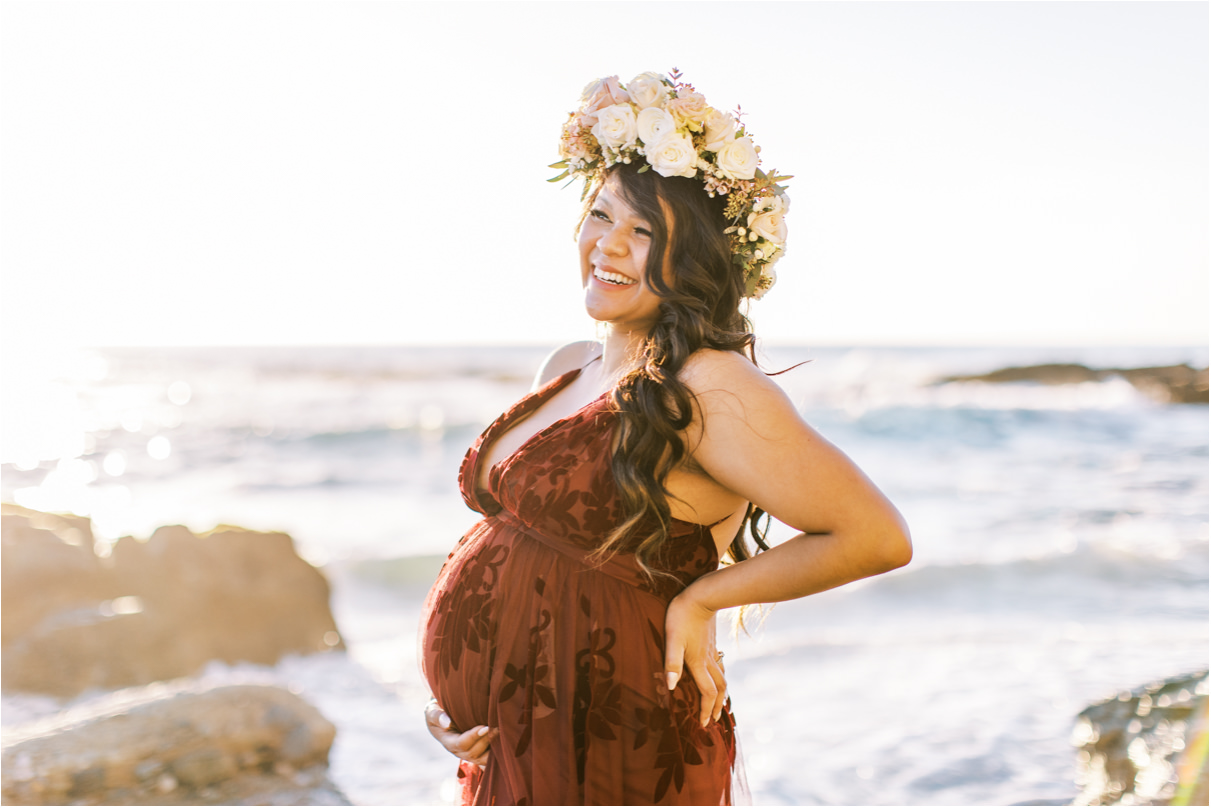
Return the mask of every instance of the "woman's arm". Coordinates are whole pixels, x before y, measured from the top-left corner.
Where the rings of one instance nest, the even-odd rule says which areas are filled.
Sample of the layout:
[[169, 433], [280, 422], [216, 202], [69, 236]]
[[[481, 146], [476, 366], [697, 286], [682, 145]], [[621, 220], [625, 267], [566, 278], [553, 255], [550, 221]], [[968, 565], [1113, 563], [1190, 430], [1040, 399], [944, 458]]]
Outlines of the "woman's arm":
[[705, 657], [709, 639], [708, 627], [718, 610], [734, 606], [782, 601], [806, 596], [908, 564], [912, 554], [908, 530], [899, 512], [851, 460], [804, 422], [783, 390], [739, 354], [711, 351], [694, 356], [681, 377], [696, 395], [698, 415], [687, 434], [687, 446], [694, 463], [714, 481], [802, 533], [753, 558], [704, 575], [679, 594], [670, 605], [666, 624], [666, 668], [673, 684], [687, 666], [704, 695], [704, 707], [717, 696]]

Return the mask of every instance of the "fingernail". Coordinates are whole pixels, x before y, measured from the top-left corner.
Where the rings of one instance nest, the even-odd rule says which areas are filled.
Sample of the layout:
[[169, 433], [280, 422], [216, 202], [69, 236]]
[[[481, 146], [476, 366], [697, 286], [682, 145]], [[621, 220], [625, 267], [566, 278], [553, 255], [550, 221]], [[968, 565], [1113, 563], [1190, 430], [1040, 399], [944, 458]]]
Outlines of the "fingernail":
[[484, 736], [490, 732], [490, 728], [486, 726], [481, 727], [477, 734], [480, 737]]
[[444, 729], [448, 729], [451, 724], [451, 720], [447, 714], [441, 713], [438, 718], [438, 723], [440, 727]]

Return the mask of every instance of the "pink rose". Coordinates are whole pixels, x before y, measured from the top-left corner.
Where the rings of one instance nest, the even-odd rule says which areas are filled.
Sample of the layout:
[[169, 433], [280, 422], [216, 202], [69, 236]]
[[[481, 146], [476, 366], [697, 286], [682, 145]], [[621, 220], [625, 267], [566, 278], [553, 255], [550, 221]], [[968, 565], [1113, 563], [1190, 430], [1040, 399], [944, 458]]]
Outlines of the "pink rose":
[[705, 97], [699, 93], [681, 88], [676, 98], [671, 99], [664, 105], [664, 109], [671, 114], [680, 126], [685, 126], [696, 132], [702, 131], [703, 125], [711, 110], [706, 103]]
[[597, 122], [596, 112], [603, 108], [629, 102], [630, 98], [627, 92], [621, 88], [617, 75], [602, 79], [594, 80], [587, 85], [582, 92], [581, 100], [583, 104], [581, 111], [581, 122], [588, 121], [590, 126]]

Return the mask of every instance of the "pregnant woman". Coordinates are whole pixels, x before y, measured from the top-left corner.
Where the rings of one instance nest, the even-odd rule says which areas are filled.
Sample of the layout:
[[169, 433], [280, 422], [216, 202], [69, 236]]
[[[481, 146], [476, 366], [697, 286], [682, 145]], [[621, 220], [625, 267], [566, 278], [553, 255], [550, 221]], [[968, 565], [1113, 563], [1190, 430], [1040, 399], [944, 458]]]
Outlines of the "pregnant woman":
[[[485, 517], [456, 546], [428, 597], [422, 617], [421, 664], [434, 698], [426, 714], [432, 734], [459, 758], [463, 804], [730, 804], [737, 798], [735, 725], [714, 637], [719, 609], [799, 598], [904, 565], [912, 555], [907, 529], [895, 508], [847, 457], [805, 423], [787, 397], [755, 364], [753, 333], [739, 306], [769, 290], [785, 244], [787, 199], [779, 177], [759, 171], [758, 152], [735, 116], [715, 110], [675, 72], [668, 77], [645, 72], [624, 86], [614, 77], [590, 83], [562, 131], [560, 169], [586, 181], [584, 213], [579, 231], [579, 262], [587, 312], [604, 327], [601, 343], [573, 343], [553, 352], [540, 371], [533, 391], [496, 420], [473, 444], [459, 473], [463, 498]], [[768, 550], [757, 520], [769, 514], [802, 533]], [[745, 535], [750, 532], [764, 552], [751, 556]]]

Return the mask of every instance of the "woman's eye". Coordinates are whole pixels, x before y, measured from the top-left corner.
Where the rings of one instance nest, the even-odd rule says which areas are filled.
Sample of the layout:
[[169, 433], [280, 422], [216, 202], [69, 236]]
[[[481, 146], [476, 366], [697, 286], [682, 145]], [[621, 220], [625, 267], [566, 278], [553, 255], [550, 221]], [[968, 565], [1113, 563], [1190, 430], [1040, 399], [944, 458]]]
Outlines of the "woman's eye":
[[591, 211], [590, 215], [600, 220], [608, 222], [609, 218], [606, 213], [597, 209]]
[[646, 237], [651, 237], [652, 235], [651, 231], [648, 228], [642, 227], [635, 228], [635, 232]]

